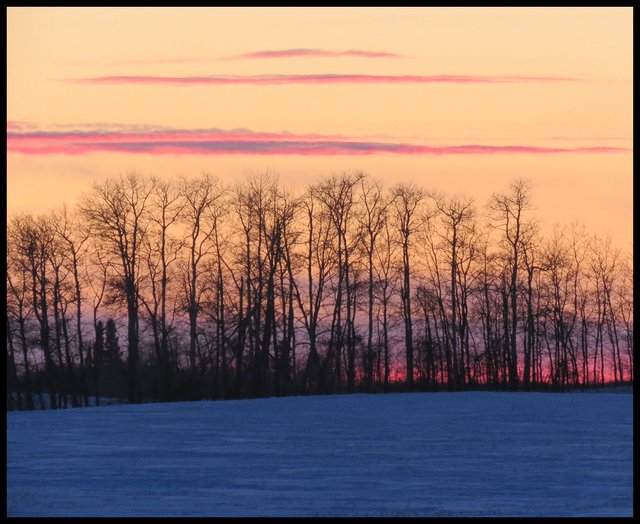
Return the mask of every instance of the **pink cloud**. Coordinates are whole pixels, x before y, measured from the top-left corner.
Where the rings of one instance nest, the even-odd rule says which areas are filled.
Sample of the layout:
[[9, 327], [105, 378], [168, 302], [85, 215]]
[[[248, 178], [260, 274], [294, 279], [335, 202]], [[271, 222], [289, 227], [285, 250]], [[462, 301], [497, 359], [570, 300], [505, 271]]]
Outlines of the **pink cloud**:
[[374, 75], [352, 74], [311, 74], [309, 75], [270, 75], [220, 76], [108, 76], [67, 79], [68, 82], [80, 84], [103, 85], [132, 84], [187, 85], [273, 85], [296, 84], [401, 84], [446, 83], [466, 84], [477, 83], [537, 83], [575, 81], [580, 79], [567, 77], [514, 75], [510, 76], [445, 75]]
[[382, 58], [404, 58], [404, 56], [399, 54], [381, 51], [350, 50], [338, 51], [332, 51], [321, 49], [315, 49], [299, 48], [297, 49], [271, 50], [258, 51], [231, 56], [226, 58], [227, 60], [250, 59], [292, 58], [303, 57], [313, 58], [336, 57]]
[[552, 136], [549, 138], [553, 140], [566, 141], [625, 141], [632, 140], [632, 137], [618, 136], [583, 136], [579, 137], [557, 136]]
[[23, 131], [31, 129], [37, 129], [37, 127], [30, 123], [22, 121], [13, 121], [9, 120], [7, 123], [7, 130], [16, 131]]
[[350, 50], [334, 51], [319, 49], [296, 48], [294, 49], [272, 50], [262, 50], [230, 56], [220, 57], [189, 57], [179, 58], [130, 60], [115, 62], [111, 65], [126, 64], [134, 65], [155, 64], [173, 64], [203, 62], [213, 62], [223, 60], [229, 61], [234, 60], [266, 59], [281, 58], [325, 58], [330, 57], [334, 58], [345, 57], [370, 58], [372, 59], [379, 58], [407, 58], [399, 54], [383, 51]]
[[611, 153], [631, 151], [627, 148], [597, 146], [572, 148], [544, 147], [529, 145], [493, 145], [471, 144], [435, 146], [431, 145], [360, 140], [339, 135], [276, 133], [265, 133], [242, 130], [199, 129], [189, 130], [162, 128], [151, 131], [139, 131], [137, 127], [130, 130], [125, 128], [98, 130], [92, 128], [61, 131], [26, 131], [12, 128], [8, 122], [7, 131], [7, 152], [37, 155], [52, 154], [79, 155], [94, 152], [118, 152], [135, 154], [244, 155], [362, 155], [385, 154], [424, 155], [442, 156], [450, 155], [597, 153]]

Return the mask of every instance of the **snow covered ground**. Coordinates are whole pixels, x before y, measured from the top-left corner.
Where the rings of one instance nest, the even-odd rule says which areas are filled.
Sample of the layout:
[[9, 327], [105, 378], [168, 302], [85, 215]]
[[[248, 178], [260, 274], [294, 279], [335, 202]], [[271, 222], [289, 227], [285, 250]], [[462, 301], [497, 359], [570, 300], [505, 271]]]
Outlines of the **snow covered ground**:
[[632, 394], [464, 392], [279, 398], [235, 401], [108, 406], [73, 410], [7, 413], [7, 516], [632, 516], [633, 475]]

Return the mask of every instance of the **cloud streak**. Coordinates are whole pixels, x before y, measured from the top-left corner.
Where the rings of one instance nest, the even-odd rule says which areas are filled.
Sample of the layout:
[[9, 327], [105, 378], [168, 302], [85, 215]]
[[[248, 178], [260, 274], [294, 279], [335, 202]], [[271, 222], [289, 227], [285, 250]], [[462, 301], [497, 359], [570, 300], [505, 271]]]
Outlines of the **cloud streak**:
[[153, 131], [139, 131], [140, 127], [133, 127], [129, 130], [123, 127], [99, 130], [93, 128], [52, 131], [43, 130], [37, 131], [17, 129], [8, 122], [7, 127], [7, 152], [31, 155], [45, 155], [49, 154], [80, 155], [98, 152], [114, 152], [135, 154], [200, 155], [236, 155], [364, 155], [387, 154], [447, 156], [463, 155], [546, 154], [597, 154], [627, 152], [629, 148], [598, 146], [567, 148], [526, 145], [490, 145], [480, 144], [434, 145], [359, 140], [341, 135], [274, 133], [255, 132], [247, 129], [223, 130], [217, 128], [187, 130], [155, 127]]
[[376, 75], [354, 74], [310, 74], [288, 75], [252, 75], [184, 76], [151, 76], [147, 75], [123, 76], [104, 76], [68, 79], [65, 81], [77, 84], [100, 85], [174, 85], [178, 86], [201, 85], [284, 85], [299, 84], [314, 85], [337, 84], [446, 84], [479, 84], [545, 83], [578, 81], [581, 79], [568, 77], [515, 75], [507, 76], [451, 75]]
[[276, 59], [285, 58], [342, 58], [391, 59], [409, 58], [407, 56], [385, 51], [349, 50], [334, 51], [322, 49], [298, 48], [293, 49], [271, 50], [261, 50], [229, 56], [207, 57], [192, 57], [157, 59], [144, 59], [120, 61], [111, 63], [111, 65], [119, 65], [172, 64], [225, 61], [250, 60]]
[[272, 50], [263, 50], [226, 57], [226, 60], [266, 59], [281, 58], [335, 58], [339, 57], [376, 58], [390, 58], [394, 59], [407, 57], [399, 54], [383, 51], [350, 50], [334, 51], [319, 49], [298, 48], [296, 49]]
[[618, 136], [582, 136], [578, 137], [564, 136], [552, 136], [549, 138], [553, 140], [564, 141], [627, 141], [632, 140], [632, 137]]

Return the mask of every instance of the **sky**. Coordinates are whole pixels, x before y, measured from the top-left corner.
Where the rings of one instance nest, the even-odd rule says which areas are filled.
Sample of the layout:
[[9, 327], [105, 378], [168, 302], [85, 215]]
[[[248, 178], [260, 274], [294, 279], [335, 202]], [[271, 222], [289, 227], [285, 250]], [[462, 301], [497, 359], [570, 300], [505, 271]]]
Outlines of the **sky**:
[[532, 180], [535, 215], [547, 229], [579, 219], [591, 233], [610, 234], [618, 247], [632, 251], [633, 130], [632, 8], [53, 8], [7, 8], [7, 213], [40, 212], [74, 202], [97, 181], [132, 171], [161, 177], [208, 172], [232, 184], [251, 171], [272, 170], [286, 186], [302, 188], [322, 177], [362, 169], [388, 187], [399, 182], [416, 182], [427, 189], [474, 196], [482, 208], [493, 191], [503, 191], [517, 176]]

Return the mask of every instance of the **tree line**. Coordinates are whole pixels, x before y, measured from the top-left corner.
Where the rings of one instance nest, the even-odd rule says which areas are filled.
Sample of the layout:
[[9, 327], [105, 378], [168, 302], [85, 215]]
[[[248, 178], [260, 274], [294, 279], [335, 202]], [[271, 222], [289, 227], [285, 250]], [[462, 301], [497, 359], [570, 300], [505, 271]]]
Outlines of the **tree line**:
[[590, 235], [577, 222], [544, 235], [533, 213], [531, 183], [518, 178], [482, 205], [468, 195], [449, 195], [402, 182], [388, 189], [364, 172], [348, 172], [326, 178], [294, 194], [268, 172], [251, 175], [231, 186], [208, 174], [164, 180], [133, 173], [95, 183], [72, 210], [67, 207], [38, 215], [26, 213], [10, 216], [7, 229], [7, 408], [32, 409], [44, 401], [52, 408], [98, 404], [106, 398], [126, 398], [127, 402], [238, 398], [277, 395], [482, 387], [526, 389], [633, 381], [633, 308], [631, 255], [614, 247], [609, 237]]

